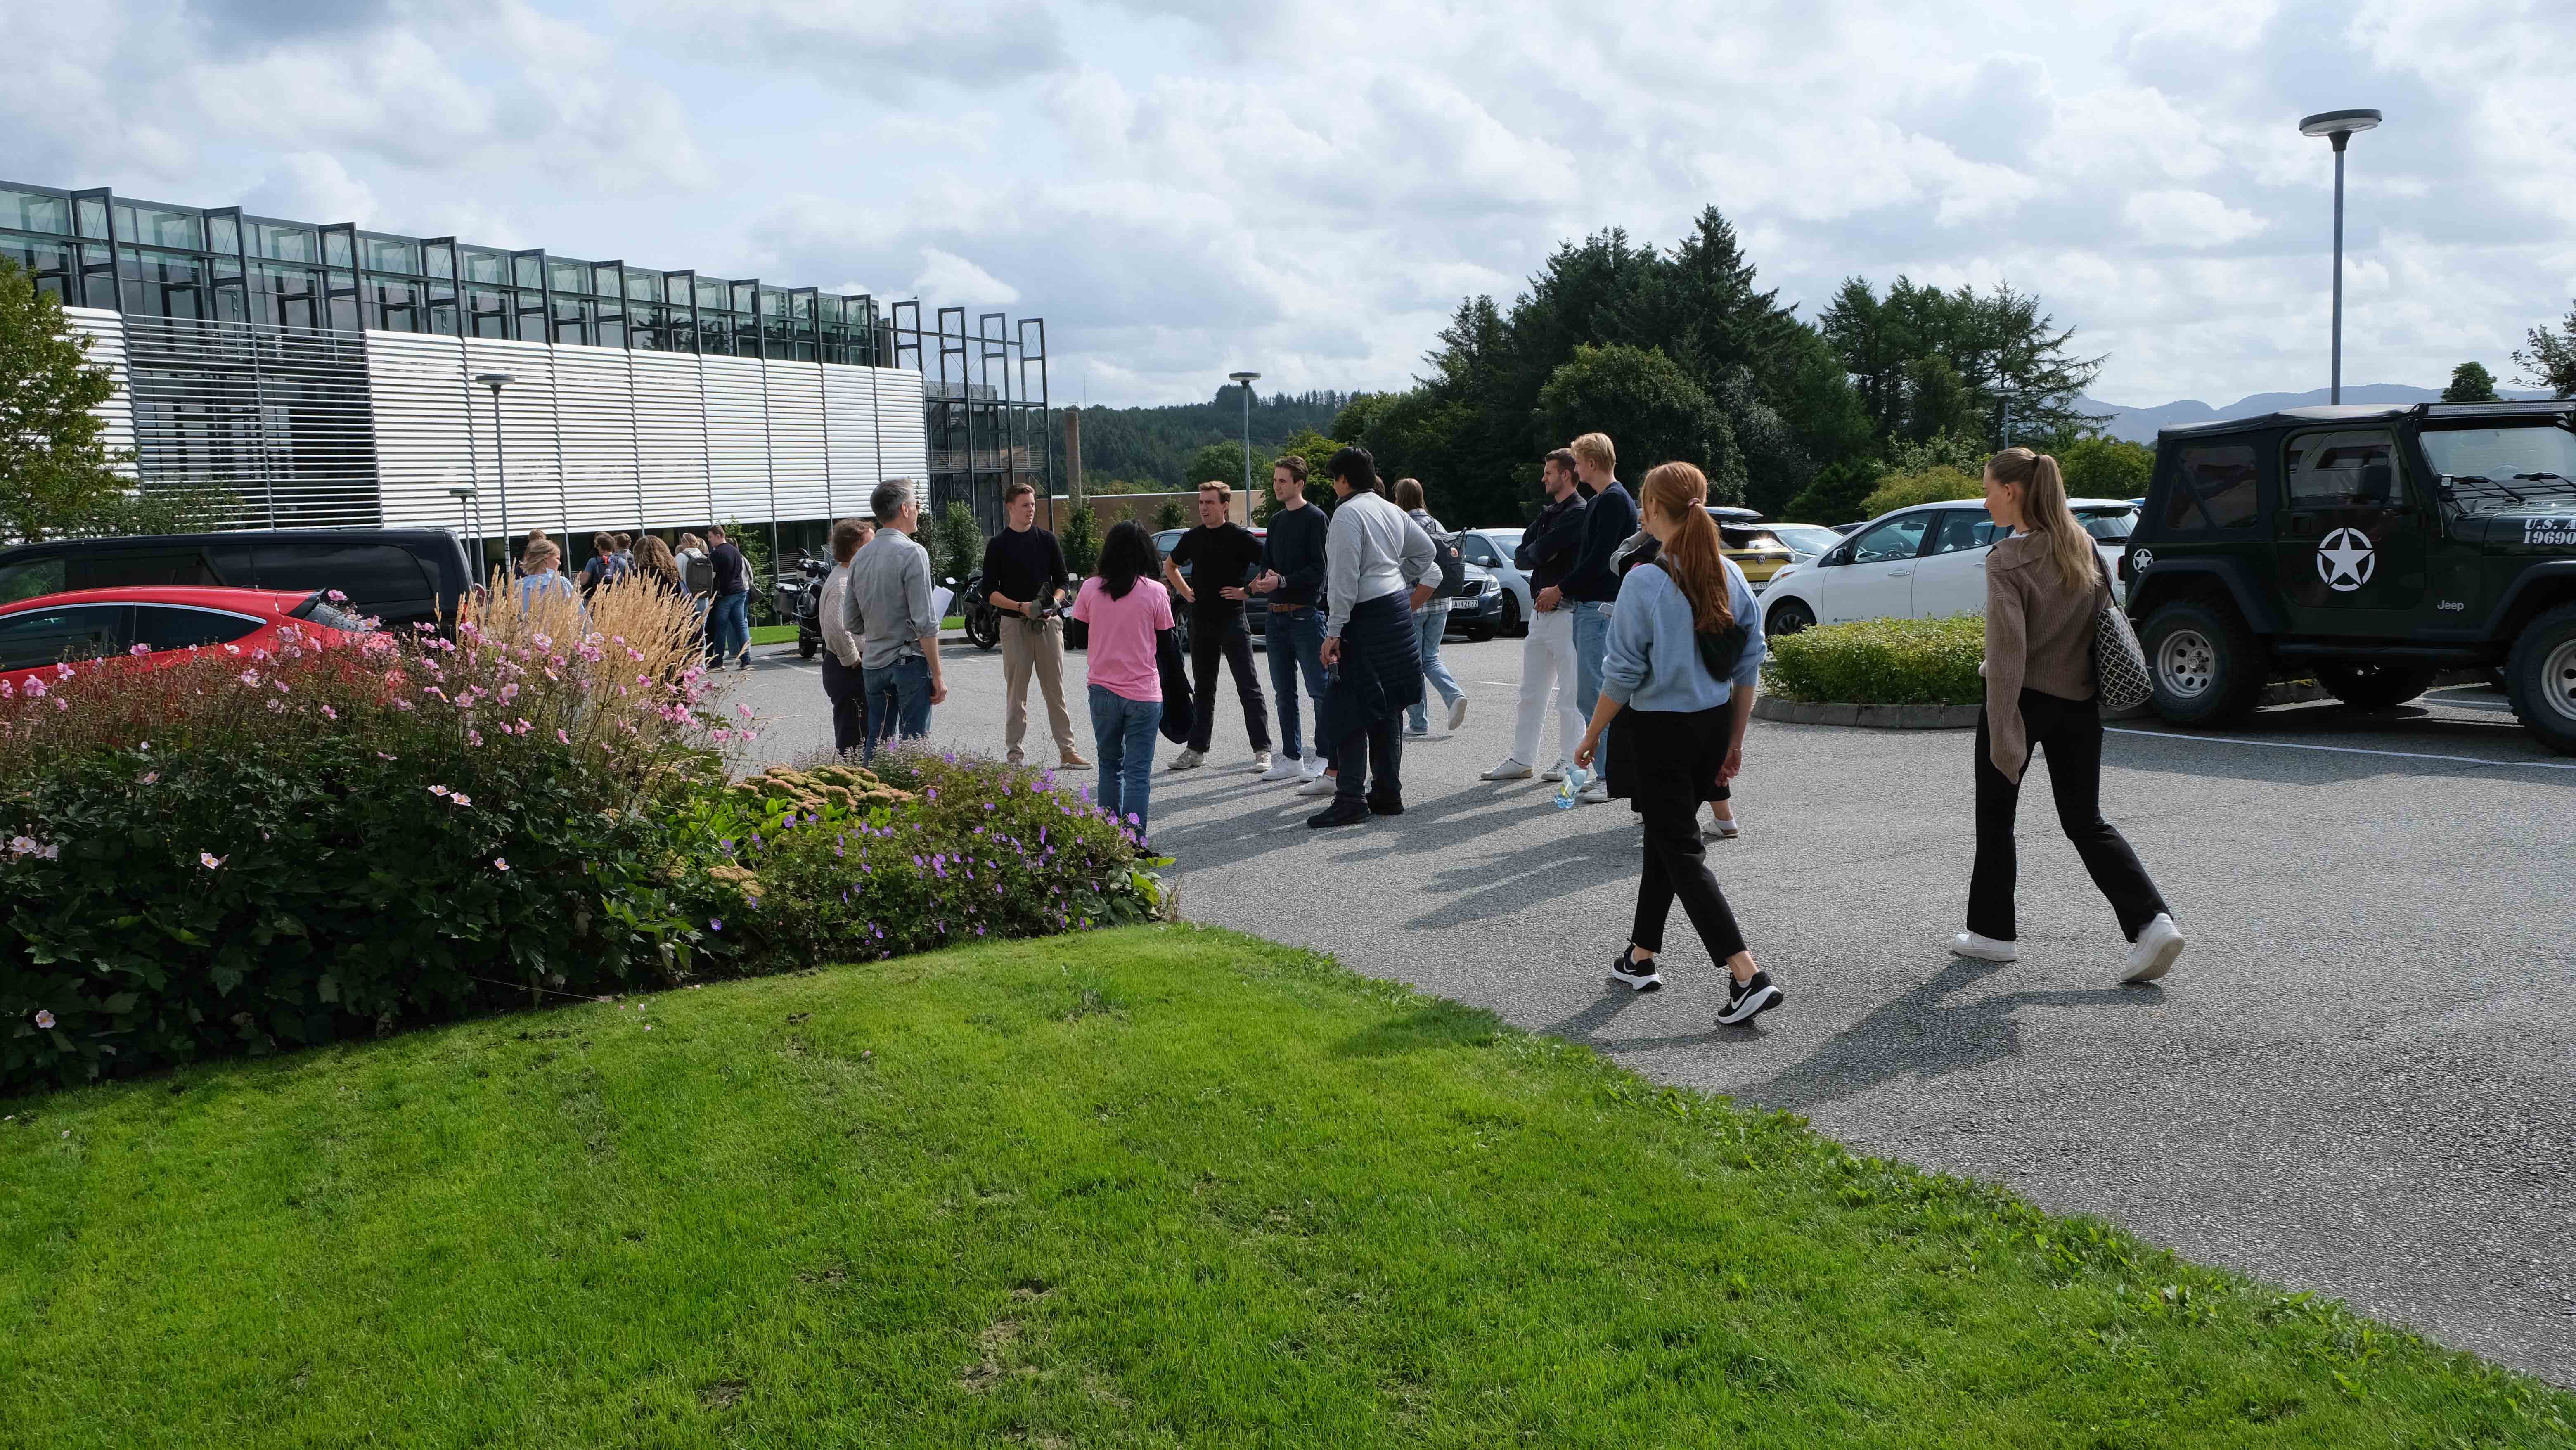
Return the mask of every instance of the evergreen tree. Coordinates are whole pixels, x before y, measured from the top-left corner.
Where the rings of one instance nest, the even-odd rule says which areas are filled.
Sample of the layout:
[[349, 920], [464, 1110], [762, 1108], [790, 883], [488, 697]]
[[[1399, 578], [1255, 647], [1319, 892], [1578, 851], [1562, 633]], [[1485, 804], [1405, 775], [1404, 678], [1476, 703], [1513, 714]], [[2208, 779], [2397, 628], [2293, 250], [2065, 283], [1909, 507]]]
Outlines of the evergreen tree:
[[2448, 403], [2473, 403], [2499, 401], [2493, 376], [2481, 363], [2470, 361], [2457, 366], [2439, 400]]

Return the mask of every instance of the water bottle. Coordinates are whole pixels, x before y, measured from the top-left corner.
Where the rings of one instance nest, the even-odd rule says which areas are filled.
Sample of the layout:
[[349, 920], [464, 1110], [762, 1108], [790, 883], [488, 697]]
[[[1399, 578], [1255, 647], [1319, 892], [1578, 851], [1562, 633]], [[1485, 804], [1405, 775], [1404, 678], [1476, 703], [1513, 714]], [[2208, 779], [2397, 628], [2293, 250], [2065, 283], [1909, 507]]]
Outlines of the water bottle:
[[1585, 789], [1589, 779], [1589, 771], [1569, 763], [1565, 777], [1559, 785], [1554, 803], [1556, 810], [1568, 810], [1577, 807], [1579, 794]]

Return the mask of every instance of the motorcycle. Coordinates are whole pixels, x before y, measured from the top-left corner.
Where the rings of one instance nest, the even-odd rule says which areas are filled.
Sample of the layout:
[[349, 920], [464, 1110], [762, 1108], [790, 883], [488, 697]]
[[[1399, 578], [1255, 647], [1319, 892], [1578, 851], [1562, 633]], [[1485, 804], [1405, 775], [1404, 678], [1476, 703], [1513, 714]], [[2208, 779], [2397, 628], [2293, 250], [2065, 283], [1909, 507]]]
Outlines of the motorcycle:
[[799, 658], [809, 660], [815, 657], [822, 645], [819, 610], [822, 586], [833, 566], [829, 561], [801, 555], [797, 572], [780, 574], [773, 584], [773, 601], [782, 622], [793, 622], [797, 628]]
[[990, 590], [985, 587], [981, 573], [971, 575], [958, 603], [964, 632], [968, 640], [981, 649], [989, 651], [998, 647], [1004, 622], [1003, 612], [990, 603]]

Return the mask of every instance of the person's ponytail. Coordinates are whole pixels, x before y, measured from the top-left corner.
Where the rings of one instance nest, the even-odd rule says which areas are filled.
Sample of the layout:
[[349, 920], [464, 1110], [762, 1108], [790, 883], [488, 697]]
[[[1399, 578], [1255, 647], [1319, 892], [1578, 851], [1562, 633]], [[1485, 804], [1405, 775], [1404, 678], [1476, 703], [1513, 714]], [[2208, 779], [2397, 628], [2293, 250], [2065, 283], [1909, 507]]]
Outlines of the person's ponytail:
[[1700, 468], [1684, 462], [1667, 462], [1650, 470], [1640, 485], [1640, 506], [1677, 523], [1673, 537], [1663, 544], [1655, 557], [1692, 604], [1696, 631], [1718, 632], [1732, 623], [1730, 591], [1723, 560], [1722, 540], [1706, 509], [1707, 481]]
[[2041, 536], [2064, 587], [2071, 592], [2086, 590], [2095, 580], [2101, 568], [2092, 538], [2072, 514], [2058, 461], [2053, 456], [2014, 446], [1992, 456], [1986, 470], [1999, 482], [2017, 486], [2021, 492], [2024, 529]]

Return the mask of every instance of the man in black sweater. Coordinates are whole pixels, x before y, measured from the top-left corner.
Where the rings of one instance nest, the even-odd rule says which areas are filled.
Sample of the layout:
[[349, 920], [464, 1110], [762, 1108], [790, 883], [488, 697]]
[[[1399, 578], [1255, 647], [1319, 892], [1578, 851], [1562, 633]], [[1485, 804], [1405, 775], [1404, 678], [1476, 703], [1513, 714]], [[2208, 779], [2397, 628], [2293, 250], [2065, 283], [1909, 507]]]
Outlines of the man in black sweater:
[[[1590, 493], [1579, 481], [1575, 454], [1561, 447], [1545, 455], [1541, 481], [1550, 501], [1523, 533], [1513, 564], [1527, 573], [1532, 593], [1532, 615], [1524, 644], [1514, 745], [1510, 755], [1480, 776], [1489, 781], [1523, 780], [1535, 774], [1548, 781], [1561, 781], [1587, 722], [1575, 709], [1578, 675], [1570, 609], [1566, 607], [1561, 586], [1577, 560]], [[1541, 754], [1552, 692], [1559, 721], [1559, 749], [1554, 757]], [[1543, 772], [1538, 765], [1553, 760]]]
[[1015, 478], [1004, 490], [1006, 528], [989, 540], [979, 576], [991, 604], [1005, 615], [1001, 636], [1006, 690], [1005, 746], [1008, 763], [1021, 765], [1027, 720], [1026, 695], [1033, 672], [1041, 686], [1062, 768], [1085, 768], [1090, 763], [1078, 753], [1062, 686], [1062, 626], [1059, 612], [1068, 571], [1058, 539], [1052, 532], [1035, 527], [1036, 503], [1032, 484]]
[[[1639, 529], [1639, 511], [1633, 498], [1616, 477], [1615, 447], [1608, 436], [1594, 431], [1571, 442], [1579, 480], [1593, 489], [1595, 495], [1585, 507], [1584, 525], [1574, 562], [1559, 588], [1572, 617], [1577, 672], [1576, 707], [1588, 719], [1593, 712], [1603, 683], [1611, 613], [1620, 582], [1611, 562], [1617, 547]], [[1597, 752], [1592, 779], [1578, 798], [1588, 805], [1608, 802], [1606, 741]]]
[[1261, 574], [1253, 583], [1254, 592], [1268, 594], [1266, 638], [1271, 683], [1280, 723], [1278, 759], [1263, 776], [1264, 781], [1313, 780], [1325, 773], [1324, 749], [1304, 750], [1297, 697], [1301, 670], [1308, 699], [1316, 706], [1318, 723], [1327, 680], [1321, 655], [1324, 632], [1323, 599], [1327, 511], [1305, 499], [1308, 464], [1294, 453], [1283, 456], [1273, 468], [1272, 491], [1279, 505], [1268, 521]]
[[[1223, 655], [1237, 686], [1254, 755], [1251, 770], [1266, 774], [1272, 766], [1266, 706], [1253, 665], [1243, 606], [1262, 559], [1262, 540], [1229, 518], [1232, 489], [1224, 483], [1212, 481], [1200, 484], [1196, 500], [1200, 524], [1179, 539], [1164, 563], [1168, 585], [1190, 606], [1192, 673], [1196, 707], [1191, 742], [1175, 756], [1168, 769], [1185, 770], [1202, 764], [1212, 737], [1218, 657]], [[1187, 579], [1180, 573], [1184, 564], [1191, 570]]]

